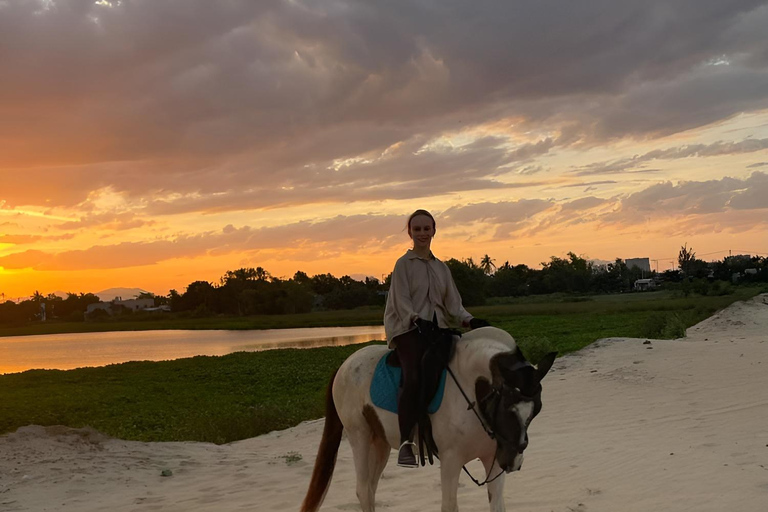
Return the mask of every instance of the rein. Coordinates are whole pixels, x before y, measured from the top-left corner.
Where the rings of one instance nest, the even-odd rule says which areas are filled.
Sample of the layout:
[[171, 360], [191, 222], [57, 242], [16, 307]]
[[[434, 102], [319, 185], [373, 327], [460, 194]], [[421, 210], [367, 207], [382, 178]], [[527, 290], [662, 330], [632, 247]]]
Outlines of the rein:
[[[450, 367], [446, 365], [446, 368], [468, 405], [467, 410], [472, 410], [480, 422], [485, 431], [492, 440], [496, 439], [497, 435], [477, 410], [475, 402], [472, 402], [466, 394], [456, 378]], [[504, 470], [500, 468], [500, 472], [496, 476], [489, 480], [490, 470], [488, 473], [485, 480], [481, 482], [473, 477], [466, 467], [465, 464], [462, 469], [476, 485], [480, 487], [486, 484], [493, 482], [503, 474], [504, 474]], [[486, 397], [484, 397], [480, 402], [484, 401], [492, 394], [501, 394], [495, 387]], [[491, 470], [496, 463], [495, 457], [491, 468]], [[497, 407], [500, 402], [497, 402]]]

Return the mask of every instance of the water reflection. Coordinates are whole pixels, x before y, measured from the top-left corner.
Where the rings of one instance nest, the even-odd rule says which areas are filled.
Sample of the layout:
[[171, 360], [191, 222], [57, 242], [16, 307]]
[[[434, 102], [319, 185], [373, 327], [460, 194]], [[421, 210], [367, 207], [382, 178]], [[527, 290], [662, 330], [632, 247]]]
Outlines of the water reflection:
[[280, 348], [310, 348], [330, 346], [341, 346], [364, 343], [373, 340], [383, 338], [383, 335], [378, 337], [373, 337], [369, 334], [363, 335], [335, 336], [326, 338], [306, 339], [288, 342], [264, 342], [252, 345], [245, 346], [240, 350], [252, 351], [256, 351]]
[[59, 369], [64, 370], [89, 366], [100, 366], [131, 361], [161, 361], [201, 355], [219, 356], [239, 351], [258, 351], [279, 348], [307, 348], [325, 346], [339, 346], [385, 339], [383, 326], [359, 326], [351, 327], [283, 329], [240, 331], [210, 330], [204, 331], [141, 331], [65, 334], [13, 337], [0, 337], [0, 374], [19, 372], [31, 369]]

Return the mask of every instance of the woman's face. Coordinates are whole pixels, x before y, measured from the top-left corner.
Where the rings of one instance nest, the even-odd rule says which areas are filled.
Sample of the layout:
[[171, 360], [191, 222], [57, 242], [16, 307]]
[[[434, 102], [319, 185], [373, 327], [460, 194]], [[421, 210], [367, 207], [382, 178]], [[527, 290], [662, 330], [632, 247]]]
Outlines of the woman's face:
[[429, 249], [433, 237], [435, 233], [433, 226], [433, 222], [430, 217], [423, 215], [417, 215], [411, 220], [410, 227], [410, 234], [414, 244], [414, 248], [424, 248]]

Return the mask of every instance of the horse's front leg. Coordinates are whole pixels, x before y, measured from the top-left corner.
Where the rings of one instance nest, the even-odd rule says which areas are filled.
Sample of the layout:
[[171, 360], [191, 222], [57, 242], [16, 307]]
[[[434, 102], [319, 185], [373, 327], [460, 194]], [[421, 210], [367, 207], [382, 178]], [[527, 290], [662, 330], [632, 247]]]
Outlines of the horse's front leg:
[[[505, 512], [505, 505], [503, 493], [504, 489], [505, 476], [504, 471], [500, 469], [499, 465], [495, 463], [495, 458], [488, 460], [482, 460], [486, 471], [486, 479], [494, 479], [493, 481], [487, 484], [487, 489], [491, 512]], [[496, 478], [495, 477], [501, 472], [501, 475]]]
[[458, 512], [457, 494], [459, 478], [462, 466], [456, 459], [446, 456], [449, 454], [440, 454], [444, 456], [440, 459], [441, 478], [442, 500], [441, 512]]

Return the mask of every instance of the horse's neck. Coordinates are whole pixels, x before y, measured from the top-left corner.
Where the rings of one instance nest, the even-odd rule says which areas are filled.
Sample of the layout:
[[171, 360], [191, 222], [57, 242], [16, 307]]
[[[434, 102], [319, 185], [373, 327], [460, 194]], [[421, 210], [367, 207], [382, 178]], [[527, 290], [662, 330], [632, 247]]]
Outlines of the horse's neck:
[[490, 361], [493, 356], [502, 352], [507, 352], [511, 350], [509, 346], [496, 340], [481, 339], [473, 340], [466, 340], [462, 339], [457, 345], [455, 356], [453, 360], [452, 365], [457, 376], [462, 381], [462, 385], [471, 385], [474, 391], [474, 381], [479, 377], [484, 377], [492, 382], [492, 375], [490, 365]]

